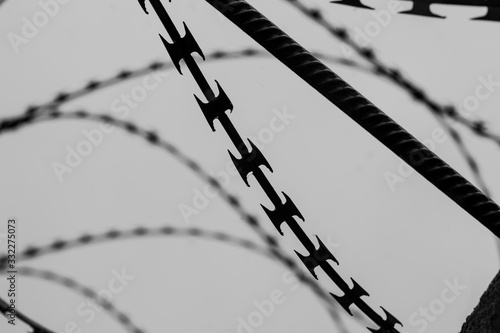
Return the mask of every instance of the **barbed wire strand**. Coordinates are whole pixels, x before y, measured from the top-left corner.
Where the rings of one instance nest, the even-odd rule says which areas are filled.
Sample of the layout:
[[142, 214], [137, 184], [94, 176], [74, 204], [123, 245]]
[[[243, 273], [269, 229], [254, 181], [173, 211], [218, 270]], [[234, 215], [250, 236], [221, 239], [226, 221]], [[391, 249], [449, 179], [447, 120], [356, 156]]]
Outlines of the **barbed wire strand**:
[[[27, 107], [25, 111], [26, 114], [38, 113], [58, 107], [80, 98], [98, 91], [132, 79], [138, 78], [156, 71], [165, 70], [175, 68], [173, 62], [154, 61], [147, 65], [136, 69], [118, 71], [116, 75], [100, 80], [92, 80], [83, 85], [83, 86], [72, 91], [62, 91], [56, 94], [53, 99], [41, 104]], [[234, 51], [219, 50], [211, 53], [206, 56], [208, 62], [243, 58], [272, 57], [269, 53], [262, 50], [251, 48], [245, 48], [245, 49]], [[351, 60], [340, 57], [331, 56], [320, 52], [312, 52], [319, 58], [329, 62], [351, 67], [361, 70], [376, 73], [368, 67]]]
[[30, 277], [42, 279], [55, 284], [59, 285], [76, 292], [92, 300], [95, 304], [99, 305], [114, 319], [128, 331], [131, 333], [144, 333], [145, 331], [134, 324], [129, 315], [126, 314], [115, 306], [112, 302], [102, 297], [99, 297], [98, 293], [91, 288], [86, 286], [72, 278], [67, 277], [55, 272], [47, 270], [38, 269], [30, 267], [20, 267], [17, 271], [18, 274]]
[[[300, 270], [294, 270], [294, 267], [290, 267], [289, 263], [281, 258], [274, 256], [269, 249], [252, 241], [223, 232], [206, 230], [194, 227], [184, 228], [165, 225], [157, 227], [150, 227], [144, 226], [126, 230], [122, 230], [112, 229], [108, 231], [100, 233], [85, 233], [78, 237], [67, 239], [58, 239], [48, 244], [37, 246], [32, 245], [23, 250], [21, 250], [17, 256], [17, 261], [23, 261], [35, 259], [46, 255], [58, 253], [81, 247], [86, 247], [92, 245], [123, 240], [139, 239], [149, 237], [189, 237], [218, 242], [232, 246], [238, 247], [268, 258], [281, 264], [285, 267], [293, 271], [298, 280], [312, 290], [314, 295], [327, 307], [327, 311], [332, 306], [332, 302], [324, 302], [321, 296], [317, 294], [317, 289], [311, 288], [317, 282], [309, 276]], [[2, 256], [0, 259], [0, 274], [5, 273], [6, 266], [8, 257]], [[356, 311], [356, 318], [361, 319], [362, 315]]]
[[[265, 230], [261, 225], [257, 217], [247, 212], [241, 204], [238, 198], [231, 194], [223, 188], [219, 181], [203, 170], [201, 166], [170, 143], [161, 138], [156, 132], [143, 129], [131, 122], [117, 119], [106, 114], [93, 114], [85, 111], [67, 112], [62, 112], [57, 109], [38, 114], [33, 113], [5, 119], [0, 119], [0, 135], [13, 130], [17, 130], [25, 126], [31, 125], [38, 122], [61, 119], [85, 119], [93, 121], [109, 123], [123, 129], [130, 134], [135, 135], [144, 139], [149, 143], [166, 151], [185, 166], [211, 185], [221, 194], [222, 199], [228, 203], [231, 208], [237, 212], [250, 227], [264, 242], [270, 249], [274, 256], [287, 263], [294, 272], [301, 272], [296, 263], [292, 258], [285, 254], [276, 238]], [[315, 280], [311, 287], [318, 296], [328, 304], [332, 305], [329, 295]], [[329, 314], [339, 328], [340, 332], [347, 333], [347, 331], [340, 316], [337, 312], [335, 308], [330, 308]]]

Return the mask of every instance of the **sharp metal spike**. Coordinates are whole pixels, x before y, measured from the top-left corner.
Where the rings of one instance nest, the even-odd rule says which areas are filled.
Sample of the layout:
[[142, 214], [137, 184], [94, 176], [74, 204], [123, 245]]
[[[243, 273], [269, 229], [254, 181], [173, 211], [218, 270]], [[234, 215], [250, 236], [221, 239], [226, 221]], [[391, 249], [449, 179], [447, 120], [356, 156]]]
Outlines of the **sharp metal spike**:
[[282, 192], [285, 198], [285, 202], [281, 204], [281, 206], [275, 208], [275, 210], [270, 210], [261, 204], [261, 206], [275, 227], [282, 236], [283, 234], [281, 229], [281, 225], [287, 221], [290, 217], [296, 216], [304, 221], [304, 218], [296, 206], [286, 193]]
[[206, 103], [202, 102], [195, 94], [194, 96], [213, 132], [216, 132], [214, 124], [215, 119], [217, 119], [228, 110], [232, 113], [233, 105], [229, 98], [220, 85], [218, 81], [215, 81], [217, 85], [217, 89], [219, 92], [218, 96], [213, 100]]
[[338, 296], [331, 293], [330, 293], [332, 297], [336, 299], [337, 301], [344, 309], [347, 312], [352, 316], [352, 314], [350, 310], [350, 306], [355, 303], [355, 301], [363, 296], [369, 296], [368, 292], [365, 291], [355, 280], [351, 278], [351, 280], [353, 284], [353, 288], [351, 288], [349, 293], [350, 294], [346, 293], [342, 296]]

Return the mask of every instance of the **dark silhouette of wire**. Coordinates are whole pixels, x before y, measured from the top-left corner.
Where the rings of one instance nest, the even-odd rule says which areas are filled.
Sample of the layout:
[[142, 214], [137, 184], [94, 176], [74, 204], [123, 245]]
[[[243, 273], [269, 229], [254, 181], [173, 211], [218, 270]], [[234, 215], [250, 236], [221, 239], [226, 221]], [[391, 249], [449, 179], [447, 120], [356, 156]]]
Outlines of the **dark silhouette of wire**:
[[[135, 135], [142, 138], [152, 145], [160, 148], [167, 152], [205, 181], [214, 187], [220, 194], [224, 201], [226, 201], [232, 209], [236, 211], [258, 236], [263, 240], [275, 257], [285, 262], [295, 271], [300, 271], [295, 261], [291, 258], [280, 248], [279, 243], [275, 237], [267, 232], [260, 224], [259, 220], [253, 215], [248, 213], [240, 203], [238, 199], [223, 188], [219, 181], [203, 170], [199, 164], [176, 148], [176, 147], [164, 140], [155, 132], [142, 129], [132, 122], [117, 119], [111, 116], [104, 114], [94, 114], [83, 111], [69, 112], [62, 112], [56, 109], [52, 109], [42, 113], [32, 113], [5, 119], [0, 119], [0, 135], [10, 131], [17, 130], [23, 127], [43, 121], [62, 119], [85, 119], [93, 121], [109, 123], [123, 129], [130, 134]], [[331, 299], [327, 293], [315, 282], [311, 287], [324, 301], [330, 303]], [[338, 313], [332, 309], [329, 314], [337, 324], [342, 332], [347, 332]]]
[[497, 236], [500, 237], [500, 207], [488, 197], [416, 139], [389, 117], [333, 72], [246, 2], [242, 0], [205, 0], [251, 37], [316, 90], [383, 144], [410, 165], [425, 178]]

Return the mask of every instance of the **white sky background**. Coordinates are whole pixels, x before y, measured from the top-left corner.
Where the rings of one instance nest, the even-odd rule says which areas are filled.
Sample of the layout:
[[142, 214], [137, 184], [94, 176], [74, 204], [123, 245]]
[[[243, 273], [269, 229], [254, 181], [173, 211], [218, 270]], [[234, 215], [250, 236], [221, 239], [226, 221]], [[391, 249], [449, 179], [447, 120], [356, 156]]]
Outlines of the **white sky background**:
[[[493, 235], [416, 173], [390, 191], [383, 173], [397, 171], [400, 160], [278, 62], [270, 58], [204, 63], [202, 69], [211, 83], [216, 78], [236, 106], [231, 118], [243, 137], [257, 136], [275, 115], [272, 110], [286, 110], [297, 117], [262, 150], [275, 171], [269, 180], [293, 199], [307, 220], [303, 225], [310, 236], [317, 235], [340, 245], [332, 251], [341, 263], [339, 271], [347, 281], [351, 276], [370, 293], [369, 304], [386, 308], [403, 322], [405, 333], [419, 332], [409, 319], [412, 314], [439, 298], [447, 280], [456, 280], [467, 287], [424, 332], [457, 332], [500, 267]], [[85, 138], [81, 131], [97, 128], [96, 122], [67, 120], [34, 125], [0, 137], [0, 219], [19, 218], [19, 247], [115, 228], [168, 225], [220, 230], [254, 240], [258, 239], [222, 200], [216, 199], [187, 225], [179, 212], [180, 203], [191, 204], [194, 189], [202, 189], [204, 184], [173, 158], [118, 129], [104, 137], [104, 142], [60, 183], [51, 166], [53, 161], [64, 162], [67, 145], [74, 148]], [[286, 300], [255, 332], [335, 332], [335, 327], [321, 304], [306, 286], [294, 291], [281, 278], [286, 269], [269, 260], [237, 248], [202, 240], [173, 238], [148, 238], [103, 244], [43, 257], [24, 264], [68, 275], [98, 290], [106, 287], [114, 270], [124, 269], [136, 279], [113, 300], [145, 331], [237, 333], [237, 319], [255, 311], [254, 301], [266, 300], [274, 289], [283, 290]], [[46, 102], [59, 92], [79, 88], [90, 80], [108, 78], [123, 69], [136, 69], [154, 60], [170, 60], [157, 35], [164, 31], [156, 15], [144, 15], [136, 0], [71, 1], [16, 54], [8, 40], [8, 32], [20, 33], [23, 15], [30, 19], [40, 8], [36, 1], [8, 1], [0, 7], [0, 110], [2, 117], [22, 113], [29, 104]], [[498, 38], [500, 23], [468, 20], [484, 14], [485, 10], [435, 5], [435, 12], [450, 17], [444, 20], [396, 14], [371, 42], [383, 60], [402, 69], [440, 101], [458, 104], [474, 93], [480, 75], [500, 80]], [[212, 172], [222, 171], [229, 160], [227, 149], [235, 151], [219, 124], [213, 134], [192, 96], [201, 95], [186, 69], [183, 77], [174, 70], [128, 117], [147, 129], [154, 129]], [[118, 332], [124, 330], [102, 312], [89, 324], [75, 312], [83, 297], [51, 284], [29, 278], [19, 279], [19, 309], [60, 333], [68, 322], [75, 321], [83, 332]], [[330, 67], [418, 138], [428, 139], [439, 125], [427, 110], [386, 80], [333, 63]], [[184, 19], [206, 55], [216, 50], [234, 50], [259, 46], [201, 0], [163, 2], [179, 28]], [[283, 1], [253, 0], [254, 5], [306, 48], [343, 56], [339, 43]], [[469, 131], [460, 127], [469, 148], [474, 152], [494, 197], [500, 198], [498, 167], [500, 152], [494, 144], [471, 136]], [[108, 111], [113, 100], [142, 83], [137, 78], [71, 103], [64, 110], [83, 108], [96, 112]], [[369, 11], [334, 5], [325, 0], [306, 1], [325, 9], [329, 20], [352, 30], [374, 20]], [[228, 186], [273, 234], [277, 235], [257, 204], [269, 204], [253, 177], [248, 189], [237, 175]], [[436, 146], [436, 153], [469, 179], [473, 177], [450, 138]], [[500, 116], [493, 108], [500, 103], [500, 92], [494, 92], [474, 115], [487, 120], [493, 130], [500, 132]], [[287, 228], [281, 238], [289, 253], [301, 248]], [[341, 311], [352, 332], [367, 332]], [[387, 0], [365, 1], [379, 9], [387, 8]], [[330, 291], [336, 290], [324, 274], [318, 274]], [[13, 329], [1, 321], [2, 332]], [[2, 296], [8, 286], [2, 279]]]

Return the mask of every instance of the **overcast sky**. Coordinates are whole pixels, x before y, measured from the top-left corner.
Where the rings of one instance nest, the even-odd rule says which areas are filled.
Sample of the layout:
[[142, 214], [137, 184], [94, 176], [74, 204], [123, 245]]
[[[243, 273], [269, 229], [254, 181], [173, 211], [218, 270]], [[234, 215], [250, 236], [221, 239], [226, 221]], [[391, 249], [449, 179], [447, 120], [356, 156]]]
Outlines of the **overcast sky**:
[[[317, 234], [328, 244], [340, 263], [339, 273], [348, 281], [351, 276], [370, 293], [369, 304], [384, 307], [404, 323], [404, 332], [457, 332], [500, 266], [493, 235], [417, 174], [399, 174], [400, 160], [273, 58], [263, 57], [202, 64], [202, 69], [210, 81], [218, 80], [236, 107], [230, 117], [243, 137], [253, 137], [275, 171], [268, 177], [277, 190], [287, 192], [305, 216], [304, 228], [311, 237]], [[0, 231], [5, 234], [8, 217], [18, 218], [18, 248], [115, 228], [168, 225], [218, 230], [258, 241], [257, 237], [220, 198], [201, 199], [205, 184], [172, 157], [119, 129], [104, 134], [95, 122], [67, 120], [37, 124], [0, 136]], [[176, 332], [233, 333], [257, 309], [254, 303], [270, 300], [274, 290], [283, 294], [273, 313], [252, 331], [259, 332], [336, 332], [336, 328], [321, 303], [307, 287], [284, 281], [285, 267], [256, 254], [209, 240], [158, 237], [102, 244], [50, 255], [22, 264], [58, 272], [100, 291], [123, 269], [131, 277], [121, 292], [114, 294], [113, 302], [147, 332]], [[167, 36], [156, 15], [145, 15], [136, 0], [69, 1], [51, 9], [53, 15], [44, 23], [40, 2], [7, 0], [0, 8], [0, 110], [2, 118], [22, 113], [28, 105], [46, 102], [59, 92], [76, 90], [91, 80], [112, 77], [122, 69], [137, 69], [155, 60], [170, 60], [157, 34]], [[484, 14], [485, 9], [434, 5], [433, 11], [449, 18], [444, 20], [403, 15], [382, 15], [383, 27], [373, 15], [389, 8], [389, 0], [366, 1], [376, 12], [331, 4], [326, 0], [312, 0], [305, 3], [323, 8], [329, 21], [345, 27], [362, 43], [369, 43], [384, 61], [401, 69], [440, 102], [459, 105], [473, 96], [485, 80], [500, 81], [498, 37], [500, 23], [469, 20]], [[174, 70], [127, 81], [65, 105], [64, 110], [84, 109], [125, 118], [156, 131], [214, 174], [228, 174], [229, 150], [236, 152], [218, 123], [213, 134], [192, 96], [201, 94], [185, 68], [183, 77]], [[472, 174], [450, 138], [441, 134], [440, 125], [428, 111], [394, 85], [371, 74], [334, 63], [326, 64], [419, 139], [434, 147], [436, 153], [472, 181]], [[81, 332], [117, 332], [123, 329], [103, 313], [81, 315], [83, 296], [44, 281], [21, 276], [18, 282], [18, 308], [56, 332], [65, 332], [72, 321]], [[206, 55], [217, 50], [236, 50], [260, 47], [202, 0], [163, 1], [178, 28], [184, 20]], [[251, 0], [252, 4], [308, 49], [355, 60], [360, 59], [283, 0]], [[466, 128], [458, 128], [479, 164], [494, 198], [500, 198], [500, 151], [493, 143], [473, 136]], [[249, 211], [258, 215], [269, 231], [278, 236], [258, 204], [271, 205], [252, 177], [248, 189], [239, 176], [229, 176], [227, 189], [238, 196]], [[494, 109], [500, 102], [500, 91], [493, 85], [487, 98], [482, 99], [471, 117], [485, 119], [493, 130], [500, 133], [500, 114]], [[280, 239], [289, 254], [302, 249], [288, 228]], [[88, 156], [68, 157], [71, 151], [88, 148], [88, 134], [99, 132]], [[352, 332], [366, 332], [362, 325], [340, 312]], [[338, 291], [322, 272], [319, 278], [328, 291]], [[411, 2], [394, 2], [399, 11], [411, 7]], [[32, 31], [27, 26], [36, 20], [46, 24]], [[393, 174], [403, 177], [391, 185], [386, 178]], [[1, 295], [6, 297], [7, 283], [2, 278]], [[14, 329], [0, 320], [1, 331]], [[127, 105], [123, 95], [137, 96]], [[430, 308], [430, 320], [420, 310]]]

